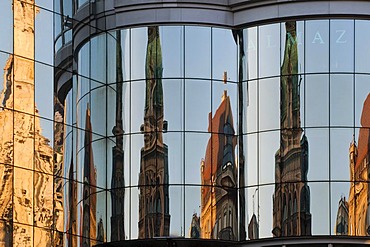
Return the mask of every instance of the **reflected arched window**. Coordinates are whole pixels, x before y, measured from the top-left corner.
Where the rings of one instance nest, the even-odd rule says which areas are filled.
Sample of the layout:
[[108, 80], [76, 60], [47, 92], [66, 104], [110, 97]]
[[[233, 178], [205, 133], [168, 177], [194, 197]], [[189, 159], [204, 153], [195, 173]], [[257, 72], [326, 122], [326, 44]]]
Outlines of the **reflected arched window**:
[[297, 211], [297, 197], [295, 192], [294, 196], [293, 205], [293, 213], [296, 213]]
[[307, 186], [304, 186], [301, 191], [300, 204], [300, 211], [307, 212], [311, 211], [310, 210], [310, 196], [309, 191]]
[[286, 197], [287, 196], [283, 195], [283, 220], [286, 220], [287, 218], [287, 206]]
[[292, 213], [292, 201], [291, 194], [289, 194], [288, 207], [288, 215], [290, 216]]
[[227, 226], [227, 210], [225, 207], [224, 212], [224, 216], [223, 225], [225, 229]]
[[229, 208], [229, 225], [231, 228], [233, 224], [232, 215], [232, 210], [233, 209]]
[[155, 200], [156, 206], [155, 204], [156, 210], [156, 212], [160, 213], [162, 211], [161, 206], [161, 202], [159, 193], [158, 192]]

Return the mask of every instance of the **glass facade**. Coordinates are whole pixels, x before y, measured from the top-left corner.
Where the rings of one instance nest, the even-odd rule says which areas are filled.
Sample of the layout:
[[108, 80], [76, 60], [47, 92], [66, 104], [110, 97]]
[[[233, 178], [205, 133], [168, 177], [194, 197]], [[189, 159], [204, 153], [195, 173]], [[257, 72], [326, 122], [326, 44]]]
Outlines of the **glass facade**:
[[[66, 135], [66, 151], [78, 154], [65, 162], [65, 171], [76, 169], [75, 180], [77, 191], [76, 206], [83, 209], [85, 185], [94, 186], [94, 211], [89, 210], [94, 222], [86, 236], [104, 236], [104, 241], [171, 236], [233, 240], [294, 236], [329, 235], [367, 236], [368, 223], [367, 154], [367, 120], [368, 73], [362, 53], [367, 51], [365, 29], [370, 27], [370, 21], [340, 19], [322, 20], [291, 21], [247, 28], [237, 31], [212, 27], [188, 26], [152, 26], [112, 31], [91, 38], [78, 52], [78, 74], [68, 95], [67, 114], [71, 123], [70, 134]], [[76, 223], [85, 216], [84, 210], [75, 210]], [[84, 232], [84, 225], [77, 224], [77, 232]], [[85, 173], [92, 170], [95, 175], [89, 178]], [[66, 212], [71, 208], [70, 204], [65, 204]], [[102, 223], [101, 228], [97, 227], [97, 221]]]
[[[292, 20], [250, 26], [236, 29], [197, 25], [151, 25], [102, 31], [90, 24], [88, 38], [78, 45], [74, 44], [77, 34], [75, 15], [91, 3], [86, 0], [1, 0], [0, 5], [0, 63], [4, 70], [0, 88], [0, 246], [91, 246], [108, 242], [166, 237], [238, 241], [299, 236], [335, 236], [363, 237], [370, 235], [370, 190], [369, 186], [370, 132], [370, 48], [370, 21], [344, 18]], [[70, 84], [66, 94], [60, 97], [58, 82], [63, 80]], [[73, 53], [58, 64], [53, 60], [68, 49]], [[100, 8], [110, 5], [102, 1], [93, 1]], [[65, 80], [63, 72], [69, 72], [71, 76]]]

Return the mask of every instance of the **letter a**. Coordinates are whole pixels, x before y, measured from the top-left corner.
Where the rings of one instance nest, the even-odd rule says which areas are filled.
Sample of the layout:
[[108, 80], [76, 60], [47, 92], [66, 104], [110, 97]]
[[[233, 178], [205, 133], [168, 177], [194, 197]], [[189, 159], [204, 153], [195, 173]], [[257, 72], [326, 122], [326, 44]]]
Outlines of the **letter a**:
[[322, 38], [320, 33], [317, 31], [313, 40], [312, 43], [316, 43], [316, 41], [319, 41], [320, 44], [324, 44], [324, 42]]

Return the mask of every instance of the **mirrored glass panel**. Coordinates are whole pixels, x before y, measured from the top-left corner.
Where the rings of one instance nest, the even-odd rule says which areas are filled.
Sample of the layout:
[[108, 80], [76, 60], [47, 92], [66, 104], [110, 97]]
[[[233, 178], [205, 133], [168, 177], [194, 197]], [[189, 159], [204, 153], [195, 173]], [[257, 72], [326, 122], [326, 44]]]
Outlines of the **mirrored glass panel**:
[[212, 76], [213, 80], [218, 80], [226, 82], [228, 81], [235, 82], [237, 81], [237, 48], [236, 41], [233, 35], [233, 31], [226, 29], [212, 28]]
[[370, 56], [370, 50], [368, 49], [363, 49], [368, 45], [370, 41], [370, 37], [368, 34], [370, 31], [370, 22], [366, 20], [355, 20], [355, 28], [354, 26], [355, 32], [355, 38], [354, 36], [355, 42], [354, 48], [355, 50], [355, 71], [358, 72], [369, 73], [370, 71], [370, 62], [365, 58], [369, 56]]
[[[0, 32], [5, 35], [3, 35], [2, 42], [0, 44], [0, 50], [2, 51], [9, 52], [9, 53], [13, 51], [13, 21], [12, 0], [5, 0], [0, 3], [0, 8], [2, 11], [2, 16], [3, 14], [2, 21], [2, 25], [0, 25]], [[5, 39], [4, 41], [3, 39], [4, 37]]]
[[[53, 32], [53, 12], [51, 11], [52, 7], [49, 8], [49, 10], [42, 8], [37, 8], [36, 6], [37, 10], [35, 12], [35, 19], [34, 28], [35, 28], [34, 32], [35, 44], [35, 58], [37, 61], [45, 63], [49, 65], [53, 65], [53, 54], [49, 51], [53, 51], [53, 36], [51, 35]], [[52, 81], [50, 79], [50, 84]], [[53, 1], [49, 1], [50, 3]]]
[[53, 110], [49, 105], [54, 101], [53, 96], [54, 96], [53, 89], [53, 67], [36, 62], [35, 65], [35, 93], [34, 91], [35, 98], [36, 110], [35, 114], [48, 119], [51, 120], [53, 119]]
[[185, 29], [185, 77], [190, 78], [200, 78], [209, 79], [211, 76], [211, 28], [195, 26], [186, 26]]
[[354, 20], [337, 20], [333, 19], [335, 20], [330, 20], [330, 72], [352, 72], [354, 69]]
[[349, 127], [353, 126], [354, 120], [354, 90], [353, 75], [340, 75], [332, 74], [330, 77], [330, 125], [333, 126]]
[[354, 109], [355, 113], [355, 117], [354, 121], [355, 127], [360, 127], [364, 126], [362, 120], [362, 114], [363, 116], [364, 112], [366, 117], [367, 107], [367, 102], [369, 97], [370, 91], [370, 86], [369, 82], [370, 80], [370, 76], [366, 75], [356, 75], [355, 78], [355, 105]]
[[241, 102], [243, 105], [243, 120], [245, 120], [245, 126], [243, 126], [243, 132], [246, 133], [255, 133], [258, 131], [259, 109], [259, 104], [258, 106], [259, 100], [258, 96], [259, 92], [258, 90], [259, 82], [257, 81], [249, 81], [243, 83], [243, 98], [245, 98], [243, 102]]
[[282, 171], [282, 173], [291, 173], [290, 169], [295, 169], [293, 168], [289, 168], [290, 165], [284, 162], [285, 156], [284, 158], [284, 153], [289, 152], [289, 149], [290, 148], [280, 144], [284, 142], [285, 136], [282, 132], [277, 131], [269, 131], [267, 132], [259, 133], [259, 169], [258, 167], [259, 175], [259, 184], [269, 184], [279, 182], [280, 176], [280, 166], [286, 167], [286, 171]]
[[259, 135], [257, 134], [248, 134], [243, 136], [244, 145], [244, 149], [246, 166], [246, 175], [245, 173], [246, 181], [246, 186], [254, 186], [258, 185], [258, 180], [259, 168]]
[[202, 133], [185, 133], [185, 184], [193, 184], [198, 185], [202, 184], [202, 181], [207, 184], [212, 184], [211, 178], [212, 174], [212, 168], [211, 144], [212, 142], [210, 134]]
[[[298, 83], [296, 79], [296, 85], [292, 85], [293, 90], [289, 89], [290, 78], [286, 77], [281, 78], [277, 77], [273, 78], [259, 80], [258, 84], [259, 98], [259, 112], [258, 117], [259, 131], [268, 131], [277, 130], [281, 127], [282, 128], [288, 128], [291, 126], [284, 126], [283, 122], [285, 118], [290, 117], [286, 105], [292, 102], [288, 99], [291, 97], [295, 98], [297, 106], [295, 107], [299, 107]], [[293, 92], [295, 88], [295, 95], [291, 96], [289, 94], [289, 90]], [[249, 117], [253, 118], [253, 115]], [[254, 120], [252, 118], [251, 122]]]
[[318, 182], [312, 183], [308, 183], [310, 190], [310, 209], [312, 216], [312, 220], [311, 224], [312, 230], [312, 235], [330, 235], [330, 206], [329, 208], [330, 198], [329, 194], [330, 192], [329, 187], [329, 183], [325, 182]]
[[100, 138], [112, 134], [107, 132], [112, 130], [111, 129], [107, 129], [106, 122], [107, 124], [107, 96], [106, 94], [107, 90], [105, 86], [101, 86], [90, 91], [90, 104], [89, 104], [91, 108], [90, 118], [91, 124], [91, 130], [94, 134], [94, 137]]
[[162, 59], [163, 65], [163, 78], [180, 78], [184, 76], [184, 68], [185, 70], [184, 63], [184, 32], [185, 28], [182, 26], [164, 26], [159, 28], [159, 33], [161, 40]]
[[305, 21], [305, 29], [306, 33], [305, 38], [305, 69], [306, 73], [328, 72], [329, 66], [329, 20], [314, 20], [310, 21]]
[[107, 68], [106, 70], [107, 64], [106, 65], [107, 59], [106, 60], [107, 49], [107, 37], [110, 34], [106, 35], [100, 35], [91, 39], [90, 42], [90, 76], [92, 84], [91, 85], [91, 90], [96, 87], [103, 86], [106, 82], [106, 74]]
[[269, 24], [271, 25], [260, 26], [258, 30], [258, 43], [259, 41], [258, 52], [259, 64], [258, 75], [260, 78], [272, 76], [278, 76], [280, 71], [279, 67], [280, 55], [280, 25], [276, 24]]
[[256, 27], [252, 28], [244, 29], [242, 35], [242, 39], [243, 43], [240, 49], [242, 49], [241, 54], [243, 59], [239, 60], [239, 63], [242, 62], [243, 70], [243, 80], [247, 80], [254, 79], [258, 77], [257, 70], [258, 72], [258, 66], [257, 62], [258, 50], [259, 45], [257, 39], [257, 35], [258, 29], [259, 28]]
[[163, 128], [163, 132], [168, 131], [170, 132], [175, 131], [183, 131], [185, 122], [184, 120], [185, 116], [184, 115], [185, 93], [184, 89], [185, 87], [183, 79], [165, 79], [162, 81], [163, 89], [163, 102], [164, 118], [165, 128]]
[[[136, 29], [132, 29], [130, 34], [131, 38], [130, 42], [131, 42], [131, 80], [145, 79], [146, 77], [146, 63], [147, 45], [149, 44], [148, 39], [148, 37], [149, 33], [148, 28], [134, 28]], [[154, 46], [154, 50], [156, 50], [157, 46], [155, 44]]]
[[185, 131], [200, 131], [204, 132], [211, 131], [210, 115], [212, 115], [211, 108], [211, 82], [207, 80], [185, 80]]
[[304, 97], [305, 101], [305, 118], [304, 127], [320, 127], [329, 125], [329, 75], [325, 74], [323, 75], [306, 75], [305, 80], [305, 93]]
[[307, 147], [307, 153], [305, 158], [308, 163], [305, 170], [305, 174], [309, 182], [310, 181], [318, 180], [323, 181], [328, 181], [329, 177], [329, 154], [330, 156], [329, 147], [329, 129], [323, 128], [306, 128], [303, 133]]
[[358, 139], [355, 139], [354, 130], [353, 128], [331, 128], [330, 131], [330, 177], [332, 181], [349, 181], [351, 178], [350, 174], [351, 168], [356, 162], [356, 154]]

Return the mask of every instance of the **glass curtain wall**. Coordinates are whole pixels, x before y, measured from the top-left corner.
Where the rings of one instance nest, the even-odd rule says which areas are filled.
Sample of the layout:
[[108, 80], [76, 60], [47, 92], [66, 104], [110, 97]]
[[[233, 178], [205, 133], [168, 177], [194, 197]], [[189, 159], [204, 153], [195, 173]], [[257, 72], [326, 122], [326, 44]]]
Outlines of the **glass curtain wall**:
[[193, 238], [237, 240], [277, 237], [323, 235], [367, 236], [370, 228], [368, 184], [369, 95], [370, 65], [367, 59], [370, 22], [363, 20], [332, 19], [325, 20], [291, 21], [247, 28], [237, 31], [219, 28], [192, 26], [153, 26], [111, 31], [91, 38], [78, 52], [78, 75], [74, 77], [73, 88], [67, 96], [64, 168], [64, 240], [66, 245], [77, 243], [89, 245], [102, 242], [167, 236]]

